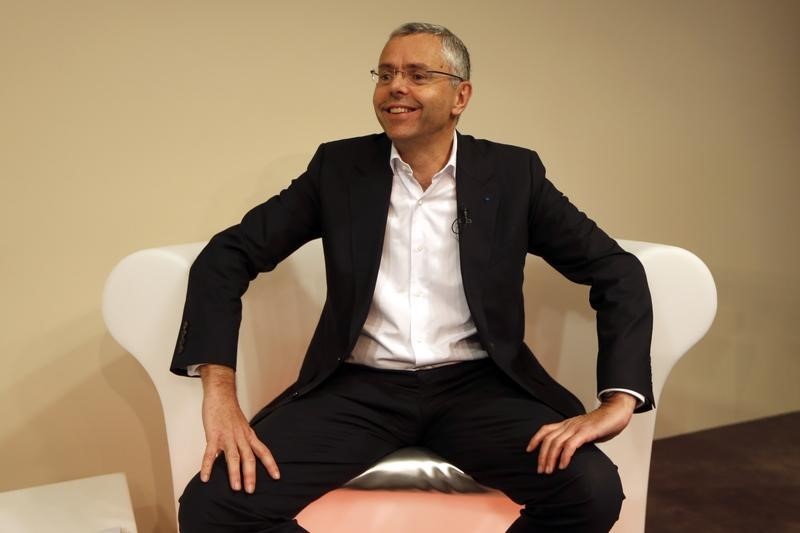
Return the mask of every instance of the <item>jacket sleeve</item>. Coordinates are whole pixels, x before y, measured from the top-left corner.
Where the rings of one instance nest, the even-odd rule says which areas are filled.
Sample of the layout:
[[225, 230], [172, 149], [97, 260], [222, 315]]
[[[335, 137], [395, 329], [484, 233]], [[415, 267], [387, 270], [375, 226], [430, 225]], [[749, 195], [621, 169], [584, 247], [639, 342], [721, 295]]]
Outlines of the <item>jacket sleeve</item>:
[[324, 144], [315, 153], [306, 171], [281, 192], [247, 213], [240, 223], [215, 235], [197, 257], [190, 269], [186, 298], [180, 330], [170, 368], [173, 373], [187, 376], [187, 366], [202, 363], [222, 364], [235, 369], [238, 337], [242, 311], [241, 297], [250, 283], [259, 273], [273, 270], [277, 264], [307, 242], [321, 236], [319, 185], [320, 172], [324, 157]]
[[631, 389], [643, 395], [646, 401], [636, 409], [638, 413], [654, 408], [650, 356], [650, 347], [653, 323], [651, 298], [644, 270], [637, 258], [623, 249], [588, 217], [574, 206], [545, 176], [545, 170], [536, 153], [531, 153], [530, 168], [532, 179], [529, 218], [529, 252], [540, 256], [564, 276], [574, 282], [590, 286], [589, 301], [596, 314], [598, 342], [597, 373], [598, 391], [613, 388]]

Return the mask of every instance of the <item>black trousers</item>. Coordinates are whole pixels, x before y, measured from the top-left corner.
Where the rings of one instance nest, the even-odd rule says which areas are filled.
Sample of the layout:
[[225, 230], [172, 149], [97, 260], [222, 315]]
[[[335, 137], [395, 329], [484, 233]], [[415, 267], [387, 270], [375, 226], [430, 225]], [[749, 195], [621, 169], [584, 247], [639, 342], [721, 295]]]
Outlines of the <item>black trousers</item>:
[[549, 475], [536, 473], [538, 451], [526, 453], [526, 444], [541, 426], [564, 418], [531, 396], [497, 368], [491, 360], [486, 359], [413, 372], [374, 369], [346, 363], [318, 389], [277, 409], [254, 427], [260, 439], [271, 449], [281, 472], [280, 481], [271, 479], [262, 464], [258, 466], [255, 494], [230, 490], [224, 458], [217, 459], [207, 484], [194, 477], [180, 499], [179, 519], [181, 533], [239, 532], [266, 533], [306, 531], [293, 519], [304, 507], [327, 492], [342, 485], [397, 448], [414, 445], [427, 447], [487, 486], [498, 489], [525, 508], [507, 531], [514, 533], [534, 531], [583, 532], [608, 531], [618, 517], [623, 497], [616, 466], [594, 445], [583, 446], [575, 454], [569, 467]]

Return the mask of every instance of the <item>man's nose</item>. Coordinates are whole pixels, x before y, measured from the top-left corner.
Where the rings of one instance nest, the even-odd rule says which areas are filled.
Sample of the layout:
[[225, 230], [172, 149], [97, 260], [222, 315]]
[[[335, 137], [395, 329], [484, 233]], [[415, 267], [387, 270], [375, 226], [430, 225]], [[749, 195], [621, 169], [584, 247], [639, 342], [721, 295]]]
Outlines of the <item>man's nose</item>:
[[408, 85], [408, 81], [407, 81], [405, 72], [401, 71], [397, 71], [389, 84], [389, 88], [391, 92], [406, 92]]

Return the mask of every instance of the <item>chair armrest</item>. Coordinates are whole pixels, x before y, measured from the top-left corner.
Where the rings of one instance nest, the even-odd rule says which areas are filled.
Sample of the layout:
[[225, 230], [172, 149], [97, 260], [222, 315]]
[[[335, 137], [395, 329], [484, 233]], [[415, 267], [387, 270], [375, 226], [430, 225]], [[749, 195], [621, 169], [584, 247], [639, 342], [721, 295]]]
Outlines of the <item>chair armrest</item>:
[[107, 278], [102, 297], [102, 315], [110, 333], [117, 342], [139, 361], [151, 379], [160, 398], [166, 426], [174, 493], [177, 501], [185, 485], [197, 470], [204, 450], [205, 440], [200, 415], [202, 390], [198, 381], [173, 375], [169, 371], [169, 365], [174, 348], [185, 298], [189, 267], [205, 243], [200, 242], [145, 250], [133, 253], [120, 261]]
[[619, 244], [638, 258], [645, 269], [652, 298], [654, 322], [651, 349], [654, 394], [657, 403], [669, 373], [680, 358], [705, 335], [712, 323], [717, 310], [717, 295], [715, 283], [707, 266], [693, 253], [678, 247], [639, 241], [619, 240]]

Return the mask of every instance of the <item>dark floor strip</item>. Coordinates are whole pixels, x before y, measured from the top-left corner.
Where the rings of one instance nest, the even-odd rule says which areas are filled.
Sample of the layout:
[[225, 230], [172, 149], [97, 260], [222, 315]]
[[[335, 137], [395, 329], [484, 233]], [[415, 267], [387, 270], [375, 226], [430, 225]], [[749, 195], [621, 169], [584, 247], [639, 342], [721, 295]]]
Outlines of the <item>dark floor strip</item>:
[[800, 412], [788, 414], [654, 441], [652, 456], [646, 527], [647, 533], [675, 532], [738, 532], [767, 533], [800, 532]]

